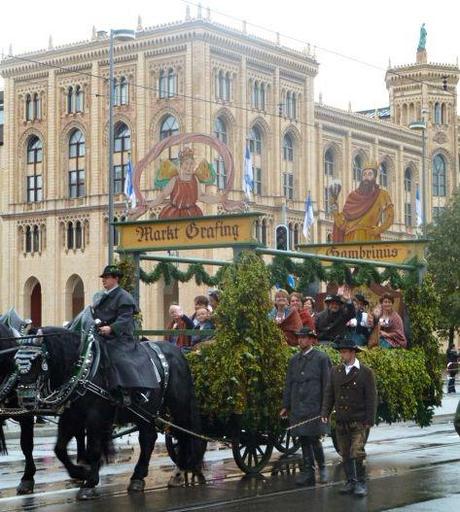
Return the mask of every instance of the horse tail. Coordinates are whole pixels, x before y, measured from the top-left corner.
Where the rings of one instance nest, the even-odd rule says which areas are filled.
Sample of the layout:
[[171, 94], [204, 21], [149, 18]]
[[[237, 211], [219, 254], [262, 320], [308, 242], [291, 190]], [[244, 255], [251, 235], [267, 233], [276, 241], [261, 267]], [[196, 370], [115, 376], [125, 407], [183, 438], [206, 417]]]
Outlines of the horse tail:
[[5, 436], [3, 428], [4, 423], [0, 419], [0, 455], [7, 455], [8, 453], [7, 449]]

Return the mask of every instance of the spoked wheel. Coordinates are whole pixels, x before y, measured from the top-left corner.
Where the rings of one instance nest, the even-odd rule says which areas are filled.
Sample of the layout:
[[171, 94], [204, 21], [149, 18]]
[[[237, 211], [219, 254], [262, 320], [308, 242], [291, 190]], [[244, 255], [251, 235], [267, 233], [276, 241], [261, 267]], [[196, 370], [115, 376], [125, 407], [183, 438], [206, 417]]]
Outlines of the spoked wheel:
[[291, 455], [295, 453], [300, 447], [300, 441], [298, 437], [293, 436], [289, 430], [284, 432], [275, 438], [274, 445], [277, 450], [282, 453], [286, 455]]
[[265, 434], [261, 434], [247, 431], [241, 431], [238, 437], [232, 439], [232, 451], [235, 462], [242, 471], [247, 474], [256, 474], [261, 472], [270, 459], [273, 449], [273, 442], [269, 436]]

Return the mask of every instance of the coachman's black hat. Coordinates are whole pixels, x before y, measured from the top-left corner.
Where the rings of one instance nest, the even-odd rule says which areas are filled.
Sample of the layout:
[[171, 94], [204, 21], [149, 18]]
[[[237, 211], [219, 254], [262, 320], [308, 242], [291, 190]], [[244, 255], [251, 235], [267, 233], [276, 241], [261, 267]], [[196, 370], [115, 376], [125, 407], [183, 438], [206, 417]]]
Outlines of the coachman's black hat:
[[295, 332], [295, 335], [298, 337], [312, 337], [317, 339], [317, 335], [315, 331], [310, 329], [307, 327], [302, 327], [299, 331]]
[[107, 265], [104, 269], [102, 273], [99, 277], [101, 278], [106, 276], [119, 277], [119, 278], [123, 277], [123, 274], [119, 268], [115, 265]]
[[365, 305], [369, 305], [369, 301], [367, 300], [363, 294], [359, 294], [359, 293], [354, 296], [355, 300], [356, 300], [363, 303]]
[[339, 295], [333, 294], [335, 295], [327, 295], [325, 299], [324, 300], [325, 303], [334, 302], [340, 303], [341, 304], [344, 302], [342, 297]]
[[360, 349], [362, 348], [358, 345], [356, 343], [349, 335], [345, 334], [344, 336], [337, 336], [334, 341], [333, 345], [332, 345], [334, 349], [339, 350], [344, 349], [348, 349], [358, 351], [362, 350]]

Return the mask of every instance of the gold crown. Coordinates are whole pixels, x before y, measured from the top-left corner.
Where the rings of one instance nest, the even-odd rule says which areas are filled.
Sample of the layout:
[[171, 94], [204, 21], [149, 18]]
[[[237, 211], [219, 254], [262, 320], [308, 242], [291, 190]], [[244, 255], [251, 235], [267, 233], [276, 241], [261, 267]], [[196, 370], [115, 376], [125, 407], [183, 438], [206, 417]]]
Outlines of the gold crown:
[[377, 161], [373, 160], [370, 160], [365, 162], [362, 169], [364, 170], [367, 169], [372, 169], [377, 172], [379, 169], [380, 165]]
[[193, 149], [189, 147], [185, 147], [184, 149], [179, 152], [179, 160], [182, 161], [188, 158], [194, 158], [194, 153]]

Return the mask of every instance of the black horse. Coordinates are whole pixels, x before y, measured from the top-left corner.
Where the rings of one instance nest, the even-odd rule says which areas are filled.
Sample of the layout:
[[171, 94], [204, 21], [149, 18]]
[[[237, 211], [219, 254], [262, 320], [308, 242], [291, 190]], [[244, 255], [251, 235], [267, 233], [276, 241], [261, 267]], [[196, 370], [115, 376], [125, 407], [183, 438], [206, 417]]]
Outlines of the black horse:
[[[0, 416], [0, 454], [7, 454], [7, 448], [3, 428], [3, 424], [5, 420], [11, 417], [19, 423], [20, 429], [20, 444], [25, 460], [25, 466], [23, 475], [16, 489], [18, 495], [30, 494], [34, 491], [36, 467], [33, 456], [34, 442], [34, 416], [32, 412], [24, 414], [12, 415], [6, 415]], [[16, 369], [15, 359], [14, 358], [16, 351], [20, 347], [19, 340], [14, 338], [13, 330], [1, 323], [0, 324], [0, 399], [7, 382]], [[16, 386], [14, 386], [0, 403], [0, 407], [9, 410], [20, 409], [18, 399], [15, 392]], [[77, 435], [77, 460], [85, 461], [85, 447], [84, 432], [80, 431]]]
[[[110, 440], [115, 418], [119, 424], [134, 423], [139, 430], [140, 456], [130, 480], [128, 492], [143, 492], [145, 485], [144, 479], [148, 473], [148, 467], [157, 437], [154, 418], [158, 414], [168, 413], [176, 425], [196, 432], [200, 432], [200, 418], [194, 395], [192, 377], [187, 361], [179, 349], [164, 342], [156, 343], [167, 362], [169, 367], [169, 379], [165, 389], [164, 368], [160, 363], [156, 365], [163, 387], [150, 395], [148, 401], [142, 405], [143, 419], [128, 409], [123, 409], [107, 396], [103, 397], [91, 391], [80, 391], [82, 395], [74, 394], [67, 403], [67, 407], [59, 419], [58, 436], [55, 448], [55, 454], [64, 465], [72, 478], [84, 481], [76, 498], [80, 499], [91, 499], [97, 496], [95, 489], [99, 482], [99, 469]], [[44, 371], [53, 391], [71, 380], [81, 353], [81, 339], [80, 335], [61, 328], [43, 328], [43, 338], [37, 338], [37, 343], [43, 343], [42, 360], [38, 357], [32, 366], [28, 378], [43, 378]], [[177, 464], [180, 470], [200, 473], [205, 447], [204, 442], [179, 430], [175, 434], [178, 442], [177, 453]], [[82, 428], [87, 434], [86, 458], [89, 468], [82, 465], [74, 464], [69, 457], [67, 447], [70, 440]], [[103, 389], [106, 383], [105, 370], [107, 359], [104, 355], [104, 340], [96, 337], [93, 365], [97, 365], [98, 355], [102, 354], [100, 364], [90, 379], [92, 383]], [[147, 346], [153, 363], [160, 362], [156, 352]]]

